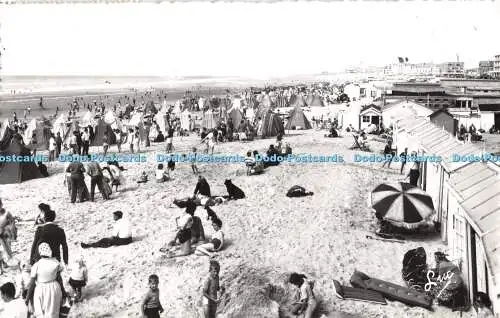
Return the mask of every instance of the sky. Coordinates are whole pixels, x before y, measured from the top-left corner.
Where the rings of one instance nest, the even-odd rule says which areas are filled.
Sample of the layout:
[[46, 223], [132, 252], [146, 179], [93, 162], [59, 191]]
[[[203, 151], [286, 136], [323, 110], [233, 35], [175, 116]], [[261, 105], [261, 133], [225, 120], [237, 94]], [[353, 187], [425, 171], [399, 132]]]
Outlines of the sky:
[[411, 1], [401, 2], [335, 1], [331, 3], [316, 2], [248, 3], [200, 3], [85, 4], [19, 5], [3, 6], [0, 12], [0, 34], [3, 48], [2, 73], [12, 75], [81, 75], [236, 76], [260, 78], [342, 71], [347, 67], [372, 65], [381, 66], [397, 62], [397, 56], [408, 57], [411, 62], [442, 62], [459, 60], [466, 63], [466, 67], [476, 67], [479, 60], [492, 59], [495, 54], [500, 54], [500, 2], [486, 1]]

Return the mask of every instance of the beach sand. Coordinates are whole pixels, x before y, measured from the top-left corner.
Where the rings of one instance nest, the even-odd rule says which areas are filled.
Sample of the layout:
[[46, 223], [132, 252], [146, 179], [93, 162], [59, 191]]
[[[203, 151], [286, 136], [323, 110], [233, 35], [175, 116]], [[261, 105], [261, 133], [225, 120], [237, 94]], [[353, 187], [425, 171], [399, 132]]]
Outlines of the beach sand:
[[[376, 228], [375, 216], [367, 205], [367, 193], [380, 183], [402, 180], [398, 164], [386, 170], [380, 168], [381, 164], [285, 163], [277, 167], [270, 167], [260, 176], [246, 176], [244, 164], [197, 164], [211, 186], [213, 194], [225, 194], [224, 179], [229, 178], [246, 193], [247, 199], [230, 202], [213, 208], [222, 220], [227, 243], [219, 258], [221, 265], [221, 283], [226, 285], [228, 293], [221, 302], [219, 317], [279, 317], [270, 314], [271, 308], [283, 310], [291, 300], [292, 288], [284, 282], [288, 272], [300, 272], [315, 280], [315, 294], [320, 298], [319, 318], [323, 312], [328, 317], [349, 317], [348, 313], [363, 317], [454, 317], [458, 314], [440, 307], [433, 312], [418, 308], [412, 308], [397, 302], [388, 302], [387, 306], [337, 299], [334, 293], [333, 278], [347, 286], [355, 269], [374, 277], [404, 285], [401, 275], [402, 259], [407, 250], [422, 246], [426, 249], [429, 263], [435, 250], [445, 249], [439, 238], [406, 242], [402, 244], [370, 240], [364, 237]], [[165, 312], [162, 317], [189, 318], [199, 317], [200, 289], [208, 272], [208, 258], [193, 255], [175, 259], [166, 259], [157, 251], [174, 236], [175, 218], [183, 211], [172, 204], [173, 199], [193, 194], [196, 179], [187, 163], [179, 163], [172, 175], [174, 180], [164, 184], [149, 183], [139, 185], [135, 182], [142, 170], [148, 171], [151, 181], [154, 177], [155, 153], [163, 151], [165, 145], [153, 145], [144, 154], [149, 159], [147, 164], [124, 163], [127, 185], [105, 203], [97, 193], [95, 203], [70, 204], [64, 181], [63, 164], [49, 163], [50, 177], [0, 187], [0, 195], [6, 209], [22, 219], [34, 218], [37, 213], [37, 204], [48, 202], [57, 213], [56, 219], [66, 232], [70, 249], [70, 260], [82, 252], [89, 268], [89, 282], [83, 293], [84, 301], [72, 308], [71, 317], [139, 317], [141, 298], [147, 290], [147, 277], [155, 272], [160, 278], [161, 299]], [[343, 155], [347, 162], [356, 152], [346, 149], [353, 143], [350, 135], [335, 139], [323, 138], [325, 131], [293, 132], [285, 137], [296, 153], [327, 154]], [[110, 235], [112, 211], [122, 210], [133, 225], [134, 242], [129, 246], [81, 250], [78, 244]], [[263, 153], [274, 139], [266, 139], [246, 143], [232, 142], [215, 146], [218, 154], [244, 154], [251, 149]], [[12, 245], [17, 258], [27, 258], [34, 234], [33, 223], [19, 224], [19, 240]], [[197, 136], [174, 138], [175, 152], [185, 152], [200, 141]], [[289, 198], [285, 196], [287, 189], [296, 184], [314, 192], [313, 197]], [[196, 213], [203, 221], [207, 235], [212, 233], [211, 225], [206, 221], [206, 212], [198, 207]], [[369, 141], [373, 150], [380, 152], [384, 144]], [[267, 313], [257, 313], [258, 304], [267, 307]], [[65, 271], [63, 277], [66, 282], [68, 277]], [[2, 275], [2, 282], [9, 278]]]

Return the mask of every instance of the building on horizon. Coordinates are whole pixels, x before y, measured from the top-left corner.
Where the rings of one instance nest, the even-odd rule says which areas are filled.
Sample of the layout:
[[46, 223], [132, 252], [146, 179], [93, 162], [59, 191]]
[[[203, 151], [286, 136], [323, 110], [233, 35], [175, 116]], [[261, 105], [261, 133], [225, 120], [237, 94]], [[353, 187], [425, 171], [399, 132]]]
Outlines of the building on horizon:
[[493, 76], [494, 68], [494, 62], [493, 60], [490, 60], [486, 61], [480, 61], [479, 64], [479, 75], [480, 77], [487, 76]]
[[464, 62], [444, 62], [446, 63], [441, 63], [439, 64], [440, 72], [440, 77], [453, 78], [461, 78], [465, 77], [465, 73]]
[[500, 79], [500, 54], [496, 54], [498, 55], [495, 55], [494, 61], [493, 76], [498, 79]]

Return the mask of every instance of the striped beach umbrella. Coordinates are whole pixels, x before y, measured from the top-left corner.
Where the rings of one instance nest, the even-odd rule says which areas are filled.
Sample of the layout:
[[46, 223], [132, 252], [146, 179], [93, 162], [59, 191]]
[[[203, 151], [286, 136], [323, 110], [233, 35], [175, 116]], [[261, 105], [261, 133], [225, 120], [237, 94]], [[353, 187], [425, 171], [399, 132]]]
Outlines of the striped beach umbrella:
[[397, 226], [410, 229], [418, 227], [421, 223], [427, 223], [430, 218], [434, 213], [434, 208], [432, 198], [424, 191], [417, 187], [407, 183], [399, 182], [400, 183], [381, 184], [374, 189], [370, 194], [369, 201], [378, 218], [383, 219]]

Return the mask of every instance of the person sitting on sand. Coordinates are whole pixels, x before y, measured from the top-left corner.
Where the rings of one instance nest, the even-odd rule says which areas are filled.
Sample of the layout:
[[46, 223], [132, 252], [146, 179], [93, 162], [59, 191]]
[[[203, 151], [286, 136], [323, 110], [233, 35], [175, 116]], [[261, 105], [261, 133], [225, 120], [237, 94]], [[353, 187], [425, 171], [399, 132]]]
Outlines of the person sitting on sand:
[[136, 182], [139, 183], [147, 183], [148, 181], [148, 176], [146, 172], [147, 171], [143, 171], [138, 181]]
[[47, 166], [46, 165], [41, 162], [43, 161], [39, 161], [37, 164], [37, 167], [43, 177], [48, 177], [49, 175], [47, 168]]
[[304, 318], [312, 318], [314, 311], [317, 306], [317, 302], [313, 290], [312, 282], [308, 281], [305, 275], [296, 273], [292, 273], [289, 279], [289, 283], [294, 285], [300, 289], [299, 297], [299, 301], [294, 303], [294, 307], [292, 313], [298, 316], [302, 314]]
[[[196, 206], [193, 202], [189, 201], [185, 211], [181, 217], [176, 218], [177, 228], [177, 232], [174, 240], [168, 243], [168, 246], [160, 249], [161, 252], [167, 253], [167, 257], [178, 257], [190, 255], [192, 253], [191, 246], [192, 233], [191, 228], [193, 225], [193, 219], [192, 214], [196, 210]], [[176, 253], [173, 252], [173, 248], [177, 242], [180, 246], [180, 251]]]
[[246, 154], [245, 160], [245, 164], [247, 169], [247, 175], [251, 175], [252, 174], [252, 170], [255, 166], [256, 165], [256, 161], [254, 157], [252, 157], [252, 152], [249, 150]]
[[212, 219], [212, 225], [215, 231], [211, 238], [210, 242], [205, 244], [199, 245], [195, 250], [195, 254], [199, 256], [206, 255], [210, 257], [214, 256], [215, 253], [221, 250], [224, 244], [224, 235], [221, 229], [222, 227], [222, 221], [217, 218]]
[[102, 239], [94, 243], [81, 243], [81, 248], [105, 248], [113, 246], [118, 246], [127, 245], [132, 243], [132, 236], [130, 224], [127, 220], [123, 219], [123, 213], [120, 211], [113, 212], [113, 216], [115, 223], [113, 228], [112, 237]]
[[155, 172], [156, 179], [156, 183], [162, 183], [169, 180], [170, 178], [168, 171], [169, 170], [164, 170], [164, 167], [161, 163], [157, 165], [156, 174]]
[[[13, 258], [13, 253], [11, 247], [11, 241], [16, 240], [17, 238], [17, 231], [15, 228], [15, 220], [11, 213], [5, 210], [2, 203], [0, 198], [0, 243], [4, 252], [6, 253], [8, 258], [7, 265], [12, 264]], [[0, 273], [3, 267], [0, 263]], [[0, 259], [0, 262], [3, 262], [3, 259]]]
[[194, 195], [195, 197], [199, 196], [203, 196], [208, 198], [212, 196], [211, 195], [210, 187], [207, 181], [204, 177], [200, 175], [198, 178], [198, 182], [197, 183], [194, 191]]
[[163, 142], [165, 141], [165, 137], [162, 132], [159, 128], [158, 126], [157, 130], [158, 128], [158, 133], [157, 137], [152, 141], [154, 142]]
[[0, 294], [2, 299], [4, 303], [3, 306], [2, 317], [17, 318], [28, 318], [28, 307], [24, 302], [22, 298], [15, 299], [16, 289], [14, 283], [8, 282], [0, 286]]

